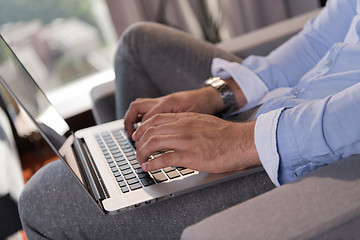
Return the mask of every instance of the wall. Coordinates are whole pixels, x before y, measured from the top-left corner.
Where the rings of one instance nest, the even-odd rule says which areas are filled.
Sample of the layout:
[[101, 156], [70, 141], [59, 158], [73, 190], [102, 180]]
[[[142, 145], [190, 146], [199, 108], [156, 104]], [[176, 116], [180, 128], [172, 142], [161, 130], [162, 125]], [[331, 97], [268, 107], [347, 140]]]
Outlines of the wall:
[[287, 0], [288, 4], [288, 9], [290, 17], [291, 16], [295, 16], [305, 12], [310, 11], [319, 7], [320, 7], [320, 1], [316, 0]]

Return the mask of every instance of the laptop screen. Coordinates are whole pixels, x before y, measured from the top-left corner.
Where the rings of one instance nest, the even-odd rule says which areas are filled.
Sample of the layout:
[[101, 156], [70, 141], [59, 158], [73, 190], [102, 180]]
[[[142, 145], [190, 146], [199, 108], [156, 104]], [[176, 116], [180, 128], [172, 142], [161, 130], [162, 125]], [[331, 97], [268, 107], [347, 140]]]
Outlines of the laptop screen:
[[[1, 35], [0, 37], [0, 80], [4, 86], [17, 101], [20, 106], [32, 117], [36, 125], [40, 128], [47, 139], [58, 151], [62, 146], [70, 129], [68, 125], [51, 104], [45, 95], [18, 59], [5, 41]], [[20, 110], [18, 106], [11, 101], [5, 101], [7, 105], [8, 110], [14, 122], [20, 117]]]

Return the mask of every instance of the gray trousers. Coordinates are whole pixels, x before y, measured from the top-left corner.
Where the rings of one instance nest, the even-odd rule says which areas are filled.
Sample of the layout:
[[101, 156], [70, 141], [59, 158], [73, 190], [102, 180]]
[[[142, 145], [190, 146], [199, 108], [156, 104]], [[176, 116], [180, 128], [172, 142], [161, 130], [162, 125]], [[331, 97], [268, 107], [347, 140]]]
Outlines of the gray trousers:
[[[30, 180], [26, 185], [19, 202], [19, 211], [24, 229], [29, 239], [124, 239], [179, 239], [183, 229], [211, 215], [270, 190], [274, 187], [264, 171], [188, 193], [136, 209], [113, 215], [105, 215], [97, 207], [93, 201], [62, 162], [56, 161], [40, 169]], [[131, 101], [139, 97], [156, 97], [176, 91], [191, 89], [200, 87], [204, 80], [210, 76], [211, 61], [215, 56], [234, 61], [242, 61], [232, 54], [219, 49], [212, 45], [193, 38], [185, 33], [156, 24], [142, 23], [129, 28], [121, 39], [115, 60], [117, 98], [117, 116], [122, 117]]]

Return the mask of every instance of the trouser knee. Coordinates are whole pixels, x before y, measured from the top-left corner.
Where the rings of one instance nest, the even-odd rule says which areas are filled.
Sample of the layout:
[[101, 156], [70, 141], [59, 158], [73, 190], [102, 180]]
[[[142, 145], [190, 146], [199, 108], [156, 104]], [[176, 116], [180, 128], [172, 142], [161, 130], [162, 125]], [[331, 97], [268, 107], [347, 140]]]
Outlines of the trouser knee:
[[58, 176], [58, 172], [59, 168], [63, 167], [61, 162], [56, 161], [49, 164], [41, 169], [29, 180], [21, 194], [18, 204], [19, 213], [23, 226], [26, 226], [28, 222], [36, 226], [35, 222], [41, 220], [41, 215], [44, 214], [46, 206], [45, 205], [52, 202], [52, 199], [50, 199], [53, 188], [54, 182], [60, 181], [54, 176]]
[[36, 216], [36, 211], [33, 211], [33, 208], [31, 204], [37, 202], [38, 200], [33, 198], [37, 196], [36, 191], [32, 186], [27, 185], [22, 192], [18, 203], [18, 207], [19, 215], [24, 229], [27, 225], [33, 221], [34, 216]]
[[138, 22], [133, 24], [126, 28], [126, 30], [122, 33], [118, 47], [118, 54], [120, 51], [120, 49], [126, 47], [127, 49], [131, 49], [134, 53], [137, 49], [141, 49], [149, 39], [154, 39], [155, 36], [156, 38], [156, 28], [157, 28], [159, 24], [148, 22]]
[[128, 27], [125, 30], [122, 34], [121, 39], [122, 42], [128, 43], [129, 40], [135, 40], [148, 39], [152, 39], [159, 35], [158, 32], [160, 30], [166, 28], [166, 27], [160, 24], [152, 22], [137, 22], [133, 24], [132, 24]]

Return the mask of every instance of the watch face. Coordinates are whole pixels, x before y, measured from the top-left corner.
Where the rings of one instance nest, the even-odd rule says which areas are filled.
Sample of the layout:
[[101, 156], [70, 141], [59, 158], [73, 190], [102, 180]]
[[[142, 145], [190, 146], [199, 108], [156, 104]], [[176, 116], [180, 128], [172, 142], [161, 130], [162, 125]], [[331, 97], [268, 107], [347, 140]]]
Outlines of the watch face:
[[206, 80], [205, 83], [207, 85], [212, 85], [212, 84], [214, 81], [214, 79], [212, 78], [210, 78]]
[[213, 78], [209, 78], [208, 81], [207, 79], [205, 83], [208, 85], [210, 85], [215, 88], [218, 88], [226, 82], [222, 79], [218, 77], [211, 77]]

